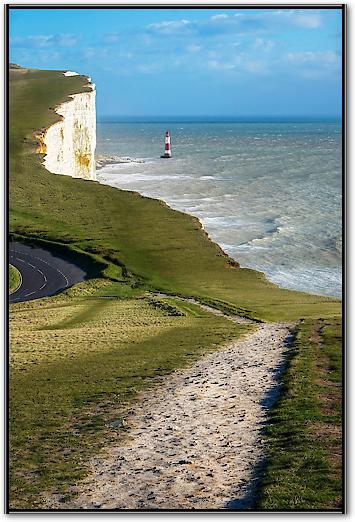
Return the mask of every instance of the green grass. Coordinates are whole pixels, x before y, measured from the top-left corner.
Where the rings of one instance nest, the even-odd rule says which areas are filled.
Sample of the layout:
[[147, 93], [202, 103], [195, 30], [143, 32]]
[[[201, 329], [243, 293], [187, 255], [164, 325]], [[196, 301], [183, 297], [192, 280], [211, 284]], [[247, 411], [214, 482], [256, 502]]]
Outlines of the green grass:
[[197, 220], [186, 214], [174, 211], [160, 201], [142, 197], [137, 193], [120, 190], [93, 182], [49, 173], [40, 164], [41, 155], [35, 153], [36, 141], [33, 131], [46, 127], [57, 118], [50, 108], [67, 98], [70, 93], [81, 91], [86, 79], [80, 76], [64, 77], [59, 71], [11, 70], [10, 81], [10, 232], [28, 238], [52, 241], [52, 247], [66, 249], [68, 255], [77, 258], [81, 251], [95, 261], [97, 270], [92, 276], [103, 275], [117, 281], [127, 276], [139, 286], [158, 289], [169, 293], [195, 296], [228, 308], [237, 308], [242, 314], [263, 320], [297, 319], [301, 317], [324, 317], [340, 314], [340, 304], [337, 300], [281, 289], [266, 280], [262, 273], [247, 269], [241, 269], [214, 243], [210, 241]]
[[165, 301], [173, 306], [177, 306], [182, 312], [186, 313], [186, 315], [191, 315], [197, 317], [204, 317], [209, 316], [209, 314], [199, 306], [193, 303], [185, 302], [178, 298], [167, 298], [163, 300]]
[[[190, 364], [202, 354], [216, 349], [225, 343], [248, 331], [250, 327], [241, 326], [203, 311], [197, 317], [195, 305], [191, 313], [177, 301], [166, 309], [157, 307], [150, 296], [135, 298], [130, 297], [102, 299], [94, 295], [103, 291], [103, 286], [98, 290], [95, 282], [82, 284], [88, 293], [86, 299], [69, 293], [55, 297], [11, 306], [10, 453], [10, 496], [12, 509], [44, 507], [46, 494], [67, 494], [75, 483], [86, 474], [89, 457], [99, 452], [103, 446], [125, 436], [126, 431], [109, 428], [109, 423], [124, 416], [130, 403], [137, 400], [137, 395], [146, 388], [159, 384], [161, 376]], [[175, 315], [178, 310], [184, 315]]]
[[[32, 241], [65, 254], [85, 268], [91, 279], [72, 288], [60, 296], [12, 305], [10, 311], [10, 450], [11, 454], [10, 497], [12, 508], [24, 509], [42, 506], [46, 493], [65, 493], [85, 474], [88, 458], [107, 444], [125, 435], [108, 427], [109, 422], [125, 414], [126, 407], [146, 388], [157, 384], [160, 376], [189, 364], [203, 353], [211, 350], [247, 331], [248, 327], [234, 324], [221, 317], [213, 316], [196, 305], [182, 301], [178, 296], [193, 296], [230, 314], [237, 313], [260, 320], [292, 320], [302, 318], [329, 318], [341, 314], [340, 302], [333, 299], [280, 289], [266, 280], [263, 274], [249, 269], [241, 269], [208, 238], [195, 218], [171, 209], [162, 202], [94, 182], [48, 173], [41, 164], [44, 157], [36, 152], [38, 130], [43, 130], [58, 119], [53, 108], [74, 93], [85, 89], [86, 80], [83, 76], [64, 77], [60, 71], [10, 69], [10, 127], [9, 140], [10, 150], [9, 205], [10, 237], [24, 241]], [[166, 299], [147, 294], [148, 290], [160, 290], [172, 295]], [[329, 359], [334, 367], [339, 364], [329, 344]], [[325, 338], [328, 322], [323, 320]]]
[[259, 504], [260, 508], [274, 510], [342, 510], [342, 427], [341, 423], [342, 407], [342, 358], [341, 323], [338, 319], [303, 321], [296, 330], [296, 337], [291, 350], [290, 358], [284, 379], [283, 393], [271, 413], [271, 421], [265, 432], [269, 448], [268, 461], [263, 479]]
[[10, 294], [14, 292], [18, 289], [21, 284], [21, 275], [17, 268], [10, 264], [9, 265], [9, 292]]

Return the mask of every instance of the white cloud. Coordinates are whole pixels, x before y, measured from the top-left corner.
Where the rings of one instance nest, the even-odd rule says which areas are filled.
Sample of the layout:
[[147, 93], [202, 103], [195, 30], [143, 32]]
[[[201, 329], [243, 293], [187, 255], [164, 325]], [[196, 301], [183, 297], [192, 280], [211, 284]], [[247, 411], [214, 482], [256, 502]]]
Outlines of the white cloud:
[[318, 52], [306, 51], [304, 52], [294, 52], [288, 53], [285, 57], [286, 62], [293, 68], [296, 73], [302, 77], [311, 79], [312, 78], [319, 78], [330, 75], [332, 76], [341, 74], [341, 56], [332, 51]]
[[295, 15], [294, 21], [296, 25], [307, 28], [316, 28], [320, 27], [322, 23], [321, 18], [318, 14], [300, 14], [296, 16]]
[[256, 49], [260, 49], [266, 52], [268, 52], [274, 47], [274, 43], [270, 40], [265, 40], [261, 38], [257, 38], [254, 43], [254, 48]]
[[331, 64], [336, 64], [340, 62], [340, 58], [335, 52], [331, 51], [321, 52], [306, 51], [304, 52], [292, 52], [287, 54], [286, 59], [291, 62], [298, 63], [302, 64], [307, 63], [321, 62]]
[[225, 19], [229, 18], [229, 15], [228, 15], [224, 13], [216, 15], [215, 15], [210, 18], [212, 21], [216, 21]]
[[167, 34], [172, 34], [188, 28], [192, 25], [191, 21], [184, 19], [180, 20], [174, 21], [165, 21], [148, 25], [147, 28], [153, 30], [159, 31], [160, 33]]
[[224, 62], [217, 60], [209, 60], [207, 63], [208, 68], [213, 69], [231, 70], [236, 68], [237, 64], [233, 63]]
[[141, 64], [136, 67], [136, 70], [140, 73], [146, 75], [154, 74], [158, 72], [161, 68], [160, 64], [157, 64], [153, 63], [151, 64]]
[[48, 35], [40, 35], [36, 36], [30, 36], [28, 37], [28, 41], [39, 47], [45, 47], [49, 45], [53, 42], [54, 36]]
[[244, 67], [246, 71], [255, 74], [259, 74], [264, 75], [262, 74], [267, 74], [269, 71], [268, 67], [265, 61], [261, 61], [249, 59], [250, 60], [247, 60]]
[[97, 56], [97, 51], [93, 48], [87, 48], [82, 50], [83, 57], [90, 60], [92, 58]]
[[11, 44], [15, 46], [19, 46], [41, 48], [47, 48], [52, 46], [67, 47], [72, 47], [76, 45], [79, 40], [79, 36], [74, 35], [70, 34], [52, 34], [48, 35], [30, 35], [26, 37], [16, 37], [11, 40]]
[[78, 41], [79, 37], [69, 34], [62, 34], [57, 36], [56, 40], [56, 44], [65, 47], [72, 47], [76, 45]]
[[207, 61], [207, 67], [213, 70], [226, 71], [246, 73], [258, 75], [264, 75], [269, 73], [269, 68], [265, 61], [261, 60], [256, 60], [252, 57], [246, 54], [245, 54], [235, 56], [228, 61], [221, 58], [219, 59], [212, 59]]
[[109, 33], [104, 35], [103, 34], [102, 40], [106, 43], [114, 43], [118, 42], [121, 38], [121, 35], [118, 33]]
[[202, 47], [203, 46], [192, 43], [186, 47], [187, 52], [194, 54], [200, 52], [202, 49]]
[[[37, 49], [36, 54], [36, 63], [46, 65], [49, 63], [55, 66], [62, 57], [58, 51], [50, 49]], [[32, 63], [33, 57], [33, 49], [27, 47], [22, 47], [18, 49], [17, 58], [16, 60], [23, 65], [28, 65]]]
[[292, 24], [301, 27], [313, 29], [322, 26], [322, 19], [319, 13], [311, 11], [307, 11], [300, 9], [296, 9], [288, 10], [282, 9], [284, 10], [271, 11], [270, 15], [289, 21]]

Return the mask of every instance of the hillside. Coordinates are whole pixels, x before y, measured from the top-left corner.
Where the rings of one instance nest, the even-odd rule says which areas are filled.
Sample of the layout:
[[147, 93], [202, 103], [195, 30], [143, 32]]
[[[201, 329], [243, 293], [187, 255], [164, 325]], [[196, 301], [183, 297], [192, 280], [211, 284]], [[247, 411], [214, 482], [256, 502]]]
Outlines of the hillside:
[[[256, 328], [256, 324], [236, 324], [225, 317], [236, 313], [262, 321], [296, 320], [302, 317], [318, 319], [341, 315], [341, 303], [334, 299], [281, 289], [266, 280], [263, 274], [249, 269], [242, 269], [208, 238], [197, 219], [171, 209], [162, 202], [90, 181], [48, 172], [42, 165], [44, 155], [37, 152], [38, 140], [36, 136], [59, 119], [53, 109], [73, 94], [86, 90], [87, 78], [83, 76], [64, 76], [62, 71], [43, 71], [12, 67], [9, 76], [10, 120], [9, 135], [9, 235], [22, 241], [33, 241], [63, 253], [85, 268], [90, 278], [57, 296], [10, 305], [10, 508], [20, 510], [48, 507], [47, 499], [69, 499], [74, 485], [87, 474], [90, 457], [99, 453], [111, 443], [121, 443], [128, 435], [128, 427], [117, 428], [140, 392], [161, 384], [165, 375], [190, 365], [204, 354], [215, 351]], [[183, 300], [182, 296], [195, 296], [199, 302], [224, 311], [225, 316], [219, 316], [191, 301]], [[170, 298], [160, 295], [161, 291], [175, 296]]]
[[171, 209], [161, 202], [92, 182], [48, 173], [41, 164], [42, 156], [36, 153], [35, 131], [46, 128], [59, 118], [52, 109], [72, 94], [85, 88], [86, 78], [82, 76], [64, 77], [60, 71], [42, 71], [13, 68], [10, 72], [10, 233], [24, 236], [31, 239], [43, 239], [53, 241], [70, 251], [78, 251], [93, 255], [107, 267], [104, 275], [121, 280], [122, 266], [126, 281], [169, 292], [193, 296], [215, 301], [222, 301], [243, 314], [263, 320], [295, 319], [308, 316], [326, 316], [340, 313], [340, 303], [334, 299], [281, 289], [266, 280], [263, 274], [247, 269], [240, 269], [203, 232], [197, 219]]

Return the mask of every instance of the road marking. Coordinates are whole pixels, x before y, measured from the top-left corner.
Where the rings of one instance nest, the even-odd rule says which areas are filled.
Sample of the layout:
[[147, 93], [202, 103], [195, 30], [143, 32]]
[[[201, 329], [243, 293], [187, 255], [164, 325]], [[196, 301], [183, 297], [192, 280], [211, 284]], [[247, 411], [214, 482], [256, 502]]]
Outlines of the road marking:
[[44, 279], [44, 283], [43, 284], [39, 289], [40, 290], [45, 287], [47, 282], [47, 278], [43, 272], [41, 270], [37, 269], [42, 275]]
[[[24, 297], [28, 297], [38, 292], [43, 289], [46, 285], [48, 280], [46, 276], [39, 268], [25, 260], [15, 256], [14, 253], [21, 254], [19, 255], [32, 258], [38, 260], [54, 270], [60, 274], [63, 278], [65, 282], [65, 288], [69, 287], [69, 281], [65, 274], [59, 269], [48, 262], [42, 259], [37, 256], [16, 250], [10, 250], [9, 257], [17, 260], [30, 266], [41, 274], [44, 280], [43, 285], [38, 289], [29, 293], [25, 294]], [[16, 299], [11, 299], [12, 302], [22, 301], [20, 297]], [[20, 287], [16, 291], [20, 289]], [[21, 277], [22, 280], [22, 274]]]
[[65, 287], [67, 287], [69, 286], [69, 282], [66, 276], [57, 268], [51, 265], [51, 264], [44, 260], [38, 257], [31, 254], [23, 253], [20, 251], [14, 250], [10, 250], [13, 252], [14, 252], [31, 257], [40, 261], [44, 263], [61, 274], [63, 278], [64, 278], [66, 283]]
[[39, 290], [36, 290], [27, 294], [26, 293], [24, 297], [30, 296], [31, 295], [37, 292]]
[[13, 257], [19, 261], [24, 262], [22, 263], [29, 264], [27, 262], [22, 259], [12, 256]]
[[44, 279], [44, 282], [42, 286], [41, 286], [39, 290], [40, 290], [45, 287], [47, 282], [47, 278], [46, 276], [41, 270], [37, 269], [42, 275]]
[[[12, 254], [10, 254], [9, 258], [15, 259], [24, 263], [36, 270], [41, 274], [44, 279], [44, 281], [43, 285], [39, 288], [31, 292], [24, 295], [24, 297], [27, 297], [36, 293], [45, 287], [47, 282], [47, 278], [43, 272], [38, 268], [32, 264], [21, 259], [17, 257]], [[16, 252], [21, 254], [24, 255], [28, 255], [22, 253], [18, 251], [13, 251], [11, 252]], [[14, 302], [19, 299], [11, 301]], [[21, 278], [22, 279], [23, 279], [21, 274], [20, 272]], [[29, 257], [31, 257], [30, 254]]]

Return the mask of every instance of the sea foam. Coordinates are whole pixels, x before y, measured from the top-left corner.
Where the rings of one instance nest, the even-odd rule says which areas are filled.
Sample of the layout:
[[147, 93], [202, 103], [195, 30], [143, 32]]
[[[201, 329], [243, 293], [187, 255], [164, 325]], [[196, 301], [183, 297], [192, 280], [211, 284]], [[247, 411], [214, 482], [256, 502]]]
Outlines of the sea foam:
[[[341, 272], [342, 193], [341, 184], [341, 126], [336, 123], [265, 123], [219, 124], [207, 123], [171, 124], [157, 123], [98, 124], [98, 150], [100, 154], [126, 156], [143, 159], [145, 163], [112, 165], [100, 169], [97, 174], [99, 181], [121, 188], [138, 191], [144, 195], [164, 200], [172, 207], [192, 214], [199, 218], [212, 240], [220, 244], [225, 251], [244, 266], [264, 271], [269, 279], [282, 286], [332, 296], [340, 297], [342, 285]], [[169, 128], [172, 138], [172, 160], [161, 159], [164, 131]]]

